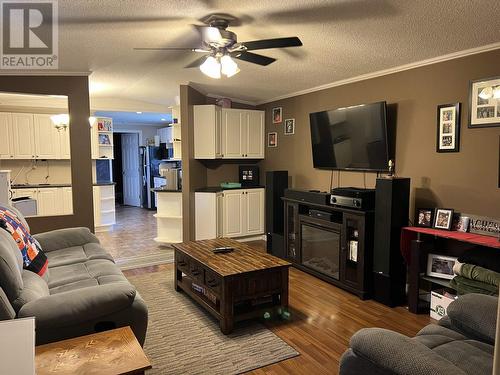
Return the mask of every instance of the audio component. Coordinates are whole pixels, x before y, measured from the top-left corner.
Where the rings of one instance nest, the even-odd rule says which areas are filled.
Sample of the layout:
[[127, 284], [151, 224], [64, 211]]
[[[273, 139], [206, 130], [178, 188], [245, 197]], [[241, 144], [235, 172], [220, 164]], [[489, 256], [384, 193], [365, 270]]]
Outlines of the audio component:
[[329, 204], [337, 206], [357, 209], [362, 210], [373, 210], [375, 203], [375, 189], [365, 189], [350, 187], [344, 187], [342, 188], [335, 188], [331, 190], [331, 194]]
[[288, 171], [266, 171], [265, 190], [265, 208], [266, 218], [265, 222], [266, 227], [267, 251], [273, 255], [283, 258], [284, 254], [284, 204], [281, 198], [284, 196], [285, 189], [288, 188]]
[[329, 221], [333, 221], [333, 214], [330, 212], [321, 211], [321, 210], [310, 209], [308, 213], [310, 217], [316, 218], [322, 220]]
[[292, 199], [298, 201], [316, 204], [321, 205], [328, 205], [330, 198], [330, 194], [326, 192], [322, 192], [318, 190], [311, 190], [289, 189], [285, 189], [285, 198]]

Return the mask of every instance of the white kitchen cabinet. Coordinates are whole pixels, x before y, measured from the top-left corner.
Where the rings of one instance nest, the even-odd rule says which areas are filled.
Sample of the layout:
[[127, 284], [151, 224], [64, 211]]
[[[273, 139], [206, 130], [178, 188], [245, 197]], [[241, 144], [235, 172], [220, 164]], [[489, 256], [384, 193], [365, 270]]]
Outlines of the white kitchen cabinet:
[[63, 213], [64, 214], [69, 214], [67, 215], [73, 214], [73, 199], [72, 188], [70, 187], [63, 187], [62, 190]]
[[58, 132], [58, 137], [59, 153], [58, 158], [61, 159], [68, 159], [68, 161], [71, 157], [70, 146], [70, 129], [68, 128], [62, 130]]
[[94, 224], [96, 232], [100, 232], [110, 230], [115, 223], [115, 190], [114, 185], [102, 185], [100, 186], [94, 186], [93, 189], [94, 217]]
[[60, 131], [66, 131], [64, 130], [57, 130], [51, 119], [51, 115], [43, 114], [34, 114], [33, 117], [34, 137], [35, 157], [37, 159], [60, 159]]
[[241, 237], [262, 235], [264, 232], [264, 210], [265, 198], [264, 189], [258, 188], [256, 189], [244, 189], [226, 190], [220, 193], [211, 193], [199, 192], [195, 193], [195, 226], [196, 240], [209, 239], [219, 237], [229, 237], [236, 238]]
[[13, 137], [14, 137], [13, 133], [12, 122], [12, 113], [0, 112], [0, 139], [2, 140], [2, 144], [0, 146], [0, 159], [13, 159], [14, 157]]
[[265, 132], [264, 111], [243, 110], [231, 108], [223, 108], [213, 105], [200, 105], [194, 107], [194, 147], [196, 159], [264, 159]]
[[43, 216], [60, 215], [63, 213], [62, 188], [42, 188], [37, 190], [37, 200], [38, 216]]
[[23, 113], [12, 113], [13, 142], [14, 159], [34, 159], [36, 154], [35, 154], [33, 114]]

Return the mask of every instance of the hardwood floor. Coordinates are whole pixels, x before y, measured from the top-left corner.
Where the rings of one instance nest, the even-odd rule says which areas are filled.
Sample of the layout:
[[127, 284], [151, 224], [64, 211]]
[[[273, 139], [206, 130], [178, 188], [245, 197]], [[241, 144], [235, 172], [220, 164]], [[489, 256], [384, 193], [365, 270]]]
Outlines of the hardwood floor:
[[[350, 337], [361, 328], [370, 327], [378, 327], [390, 329], [412, 337], [423, 327], [431, 322], [429, 315], [415, 315], [410, 313], [404, 307], [390, 308], [371, 300], [363, 301], [353, 295], [294, 268], [290, 268], [289, 297], [291, 317], [289, 321], [283, 321], [265, 322], [273, 332], [300, 352], [300, 356], [249, 372], [256, 375], [307, 374], [337, 374], [340, 356], [348, 347]], [[125, 271], [126, 275], [138, 274], [152, 272], [161, 272], [169, 267], [173, 268], [172, 264]], [[247, 243], [264, 252], [264, 241]]]

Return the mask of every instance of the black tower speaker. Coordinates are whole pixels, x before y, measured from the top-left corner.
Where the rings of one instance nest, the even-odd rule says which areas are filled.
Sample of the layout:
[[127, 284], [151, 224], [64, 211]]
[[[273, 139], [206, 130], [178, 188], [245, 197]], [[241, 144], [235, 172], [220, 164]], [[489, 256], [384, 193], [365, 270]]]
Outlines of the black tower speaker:
[[288, 187], [288, 171], [268, 171], [266, 174], [266, 195], [265, 199], [266, 203], [266, 221], [267, 251], [272, 254], [279, 257], [284, 257], [284, 204], [281, 198], [284, 196], [284, 192]]
[[405, 300], [406, 268], [400, 249], [401, 228], [408, 225], [410, 185], [410, 178], [379, 178], [376, 182], [375, 215], [373, 267], [374, 282], [373, 287], [373, 298], [379, 302], [392, 307], [403, 304]]

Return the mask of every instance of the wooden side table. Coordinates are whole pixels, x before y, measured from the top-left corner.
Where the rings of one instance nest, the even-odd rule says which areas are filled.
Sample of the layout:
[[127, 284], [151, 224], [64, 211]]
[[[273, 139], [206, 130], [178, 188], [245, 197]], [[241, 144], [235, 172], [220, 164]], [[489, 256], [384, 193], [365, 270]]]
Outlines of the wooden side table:
[[135, 337], [129, 326], [112, 330], [38, 346], [35, 350], [36, 375], [61, 375], [65, 374], [80, 375], [98, 375], [144, 374], [145, 370], [150, 369], [151, 365], [142, 348]]

